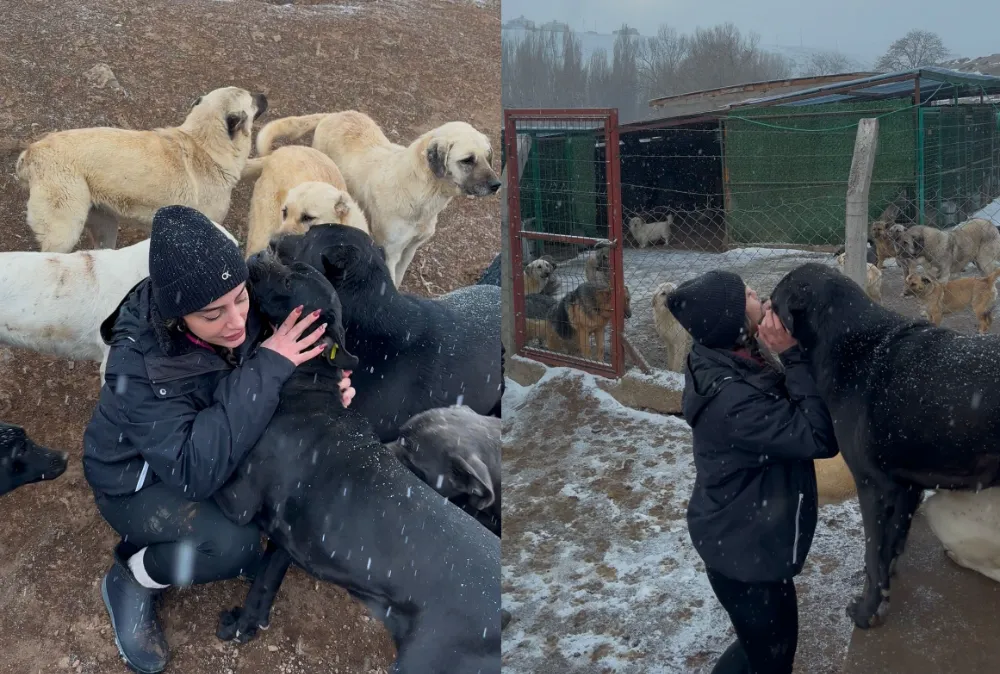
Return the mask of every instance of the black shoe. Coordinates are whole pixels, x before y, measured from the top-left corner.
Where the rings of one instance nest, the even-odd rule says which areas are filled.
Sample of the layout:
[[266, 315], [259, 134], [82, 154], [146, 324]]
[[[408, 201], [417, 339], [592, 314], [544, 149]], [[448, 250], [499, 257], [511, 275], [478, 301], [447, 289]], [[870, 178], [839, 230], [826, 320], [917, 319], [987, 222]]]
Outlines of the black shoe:
[[136, 581], [120, 551], [115, 549], [115, 562], [102, 581], [102, 596], [110, 617], [116, 644], [121, 655], [130, 669], [141, 674], [157, 674], [165, 670], [169, 657], [169, 647], [157, 618], [155, 605], [157, 597], [161, 591], [145, 588]]

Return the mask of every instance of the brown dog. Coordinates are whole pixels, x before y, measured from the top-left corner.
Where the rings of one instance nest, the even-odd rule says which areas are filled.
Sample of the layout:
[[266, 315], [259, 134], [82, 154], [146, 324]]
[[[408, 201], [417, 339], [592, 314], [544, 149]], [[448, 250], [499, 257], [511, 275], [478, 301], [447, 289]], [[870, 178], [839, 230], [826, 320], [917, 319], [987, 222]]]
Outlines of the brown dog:
[[[547, 349], [559, 351], [566, 351], [587, 357], [589, 354], [595, 360], [603, 360], [605, 344], [604, 330], [610, 322], [613, 314], [613, 297], [611, 289], [604, 285], [585, 282], [562, 298], [549, 314], [548, 319], [551, 328], [547, 332]], [[631, 317], [630, 292], [626, 285], [624, 315], [626, 319]], [[591, 335], [594, 335], [595, 349], [591, 350]]]
[[940, 325], [943, 316], [970, 308], [978, 320], [979, 334], [985, 334], [992, 324], [992, 313], [997, 301], [997, 292], [995, 284], [1000, 275], [1000, 266], [987, 276], [962, 278], [942, 283], [928, 274], [910, 273], [904, 281], [910, 293], [919, 299], [924, 306], [928, 318], [934, 325]]

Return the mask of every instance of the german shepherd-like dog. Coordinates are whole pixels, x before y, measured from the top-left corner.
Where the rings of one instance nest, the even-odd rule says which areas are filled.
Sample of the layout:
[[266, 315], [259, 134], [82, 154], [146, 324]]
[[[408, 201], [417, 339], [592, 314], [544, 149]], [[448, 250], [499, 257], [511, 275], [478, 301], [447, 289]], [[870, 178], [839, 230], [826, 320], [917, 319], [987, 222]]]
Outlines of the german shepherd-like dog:
[[[589, 354], [596, 360], [602, 360], [604, 356], [605, 342], [604, 332], [613, 315], [613, 297], [611, 289], [607, 285], [584, 282], [572, 291], [564, 295], [548, 315], [548, 322], [551, 327], [547, 334], [546, 346], [551, 350], [576, 352], [585, 357]], [[626, 285], [624, 314], [626, 318], [631, 318], [630, 291]], [[591, 350], [591, 335], [594, 336], [596, 350]]]

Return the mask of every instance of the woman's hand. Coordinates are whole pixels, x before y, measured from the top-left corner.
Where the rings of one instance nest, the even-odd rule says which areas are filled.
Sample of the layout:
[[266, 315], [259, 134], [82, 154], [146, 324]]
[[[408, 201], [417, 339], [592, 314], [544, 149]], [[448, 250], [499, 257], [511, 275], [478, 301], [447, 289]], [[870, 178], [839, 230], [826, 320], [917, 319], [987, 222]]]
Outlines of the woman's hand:
[[318, 310], [300, 319], [304, 307], [300, 306], [291, 312], [282, 324], [275, 331], [273, 335], [261, 343], [261, 347], [269, 349], [283, 356], [292, 362], [296, 367], [322, 353], [327, 346], [323, 343], [311, 348], [324, 334], [326, 327], [325, 323], [303, 338], [303, 333], [322, 313]]
[[353, 371], [346, 370], [342, 371], [344, 376], [339, 385], [342, 396], [342, 402], [345, 408], [348, 407], [355, 396], [356, 391], [351, 385], [350, 376]]
[[777, 354], [780, 354], [792, 347], [796, 346], [797, 342], [786, 329], [768, 303], [765, 308], [765, 314], [761, 323], [758, 327], [758, 338], [772, 351]]

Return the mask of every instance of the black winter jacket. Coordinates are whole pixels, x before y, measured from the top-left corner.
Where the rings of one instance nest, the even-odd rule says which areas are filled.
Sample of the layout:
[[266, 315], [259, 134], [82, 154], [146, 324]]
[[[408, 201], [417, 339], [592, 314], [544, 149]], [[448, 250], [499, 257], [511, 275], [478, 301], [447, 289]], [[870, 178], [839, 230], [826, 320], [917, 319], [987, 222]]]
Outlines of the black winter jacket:
[[729, 352], [694, 345], [687, 361], [682, 412], [692, 429], [696, 478], [687, 513], [690, 537], [706, 566], [731, 579], [744, 582], [768, 582], [791, 578], [800, 573], [811, 545], [817, 521], [817, 489], [813, 459], [834, 457], [838, 452], [832, 421], [798, 347], [793, 347], [781, 355], [786, 374]]
[[120, 496], [133, 493], [161, 480], [194, 501], [207, 499], [227, 481], [239, 463], [259, 439], [277, 408], [281, 386], [294, 371], [294, 363], [274, 351], [258, 348], [264, 326], [255, 310], [249, 311], [246, 342], [235, 352], [236, 368], [214, 350], [198, 345], [181, 333], [167, 331], [157, 317], [148, 278], [134, 287], [111, 316], [101, 324], [102, 339], [111, 347], [99, 402], [84, 433], [84, 474], [96, 495]]

